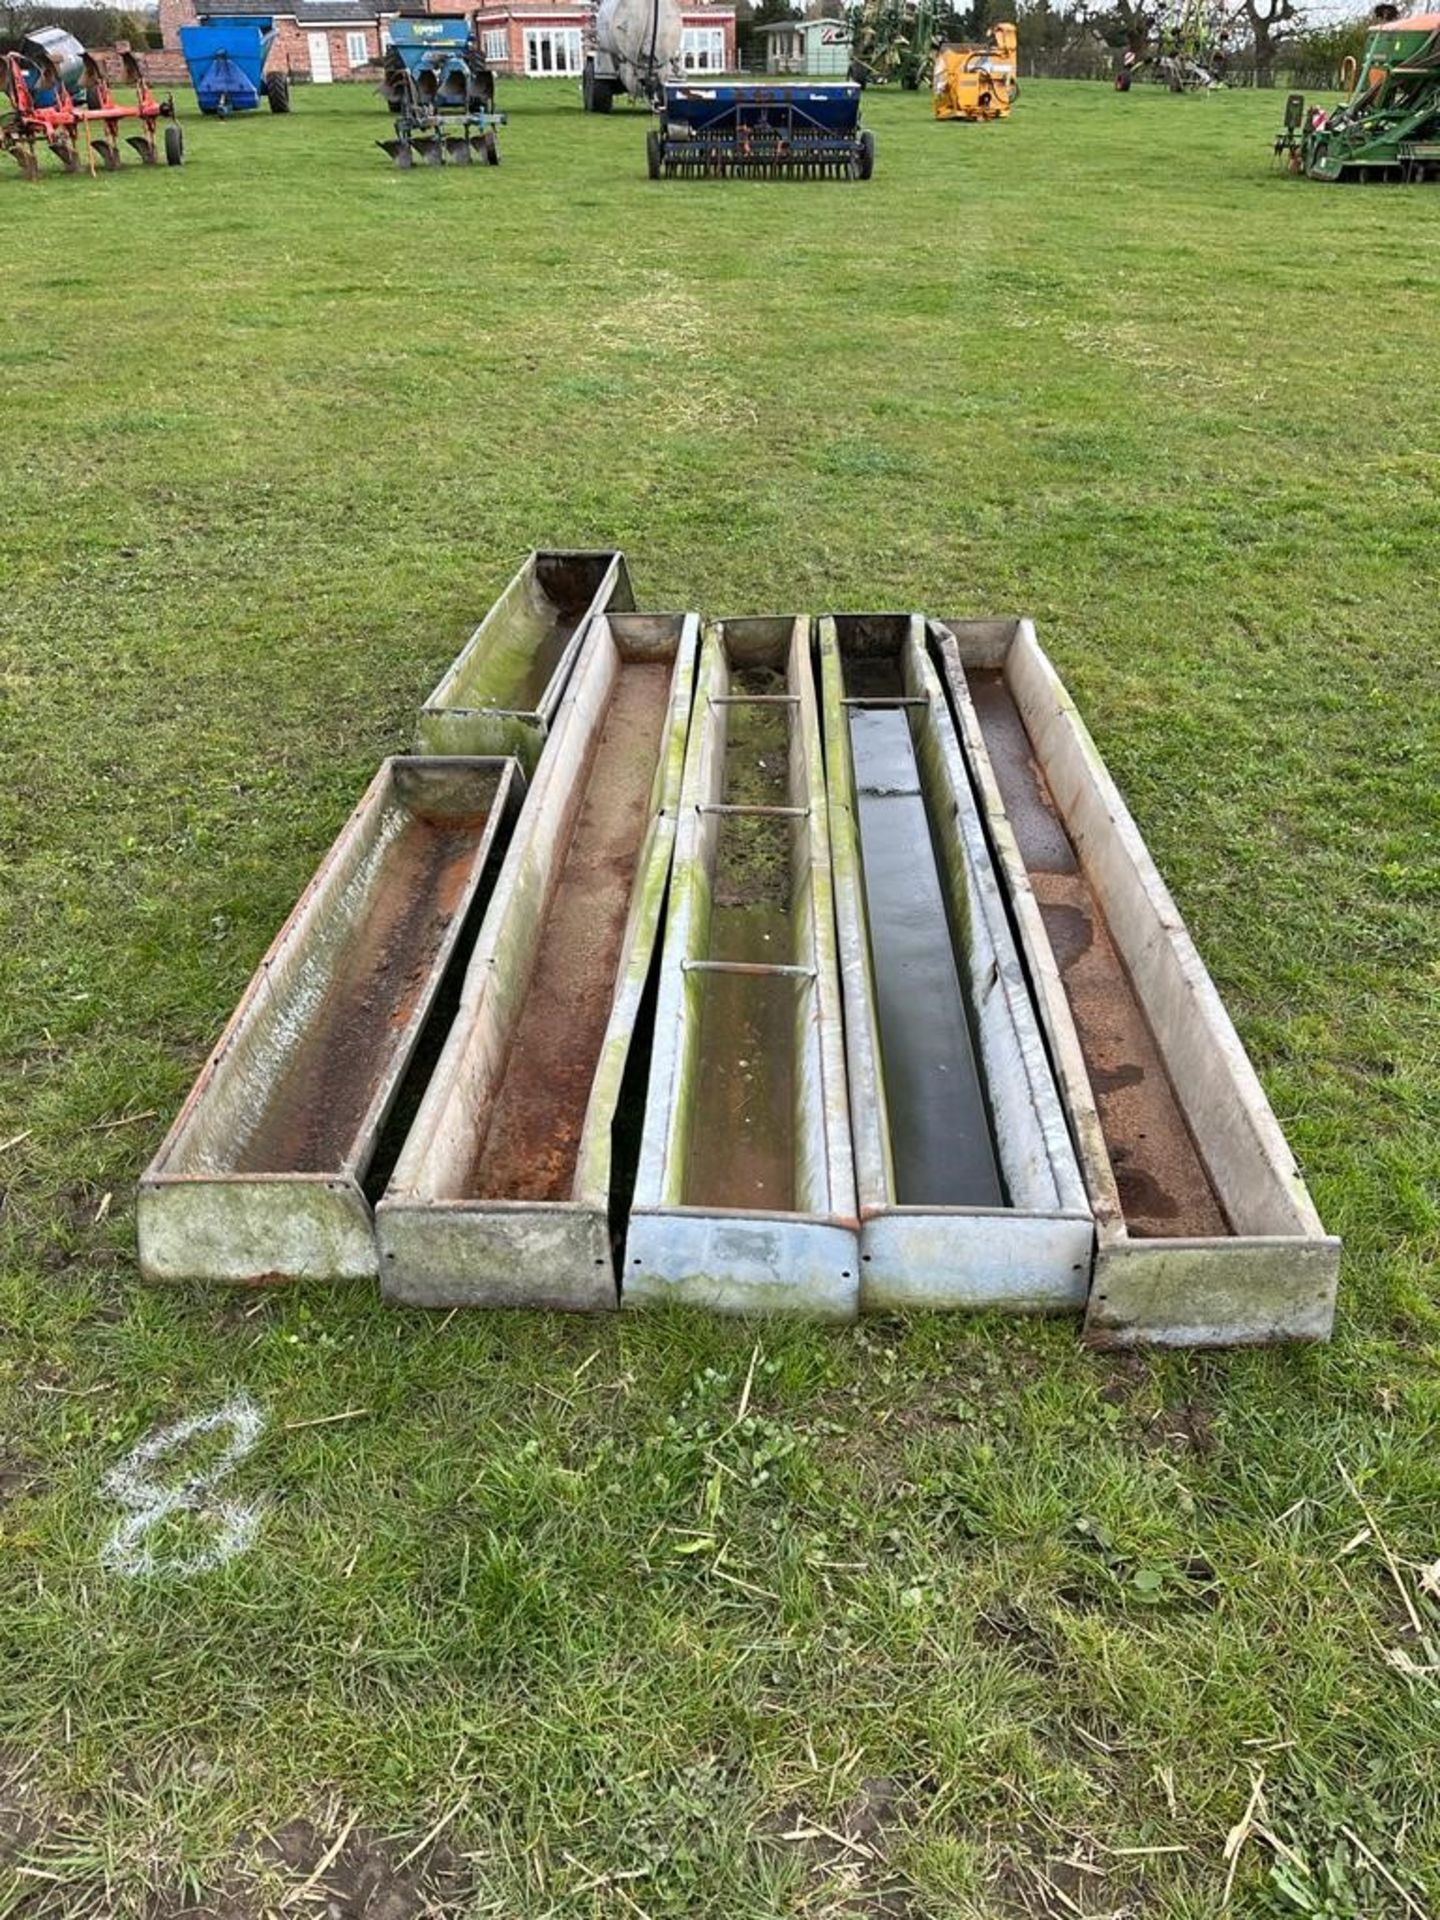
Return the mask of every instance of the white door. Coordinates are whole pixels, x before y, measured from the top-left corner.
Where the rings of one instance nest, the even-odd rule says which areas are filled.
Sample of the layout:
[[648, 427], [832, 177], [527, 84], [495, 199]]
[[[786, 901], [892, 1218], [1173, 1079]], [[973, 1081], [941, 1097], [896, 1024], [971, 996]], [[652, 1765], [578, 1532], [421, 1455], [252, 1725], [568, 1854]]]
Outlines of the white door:
[[312, 81], [317, 84], [330, 84], [333, 78], [328, 34], [311, 31], [308, 35], [309, 61]]

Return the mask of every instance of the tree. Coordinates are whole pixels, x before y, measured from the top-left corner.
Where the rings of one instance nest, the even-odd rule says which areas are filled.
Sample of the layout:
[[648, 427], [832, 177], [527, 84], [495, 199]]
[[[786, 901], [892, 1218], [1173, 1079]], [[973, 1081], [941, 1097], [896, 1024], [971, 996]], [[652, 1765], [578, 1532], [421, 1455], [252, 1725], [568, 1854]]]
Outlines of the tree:
[[1111, 4], [1093, 17], [1091, 24], [1108, 45], [1125, 48], [1139, 56], [1149, 51], [1159, 20], [1159, 7], [1151, 0], [1113, 0]]
[[1257, 85], [1268, 87], [1273, 83], [1273, 71], [1284, 27], [1301, 18], [1301, 9], [1296, 0], [1243, 0], [1243, 12], [1251, 30]]

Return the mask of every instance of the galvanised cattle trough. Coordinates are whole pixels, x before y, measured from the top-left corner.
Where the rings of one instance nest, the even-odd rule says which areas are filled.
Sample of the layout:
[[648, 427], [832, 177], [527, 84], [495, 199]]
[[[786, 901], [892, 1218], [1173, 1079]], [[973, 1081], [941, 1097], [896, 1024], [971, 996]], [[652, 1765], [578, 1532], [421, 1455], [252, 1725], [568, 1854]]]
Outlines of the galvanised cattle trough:
[[137, 1211], [141, 1267], [149, 1277], [245, 1281], [369, 1276], [377, 1268], [367, 1181], [387, 1121], [448, 971], [478, 931], [478, 919], [519, 808], [523, 777], [512, 759], [398, 758], [386, 761], [262, 962], [140, 1188]]
[[538, 550], [525, 561], [421, 709], [416, 750], [425, 754], [515, 755], [529, 773], [557, 711], [590, 618], [598, 612], [633, 610], [634, 602], [624, 555], [612, 550]]
[[1208, 974], [1080, 717], [1026, 620], [945, 621], [910, 612], [726, 619], [636, 612], [623, 554], [610, 551], [532, 553], [423, 709], [421, 743], [475, 752], [388, 760], [277, 939], [140, 1187], [141, 1266], [152, 1278], [240, 1280], [379, 1278], [395, 1302], [604, 1310], [673, 1299], [720, 1311], [846, 1319], [866, 1310], [986, 1306], [1079, 1314], [1096, 1345], [1220, 1345], [1328, 1337], [1340, 1260]]
[[706, 631], [685, 773], [637, 1181], [630, 1211], [622, 1284], [626, 1304], [679, 1298], [725, 1311], [794, 1310], [848, 1319], [859, 1309], [858, 1247], [823, 764], [807, 618], [722, 620]]
[[406, 1302], [594, 1308], [615, 1305], [616, 1287], [610, 1233], [613, 1129], [638, 1008], [656, 947], [670, 864], [693, 690], [698, 620], [686, 615], [612, 615], [596, 618], [586, 638], [470, 965], [452, 1035], [379, 1210], [380, 1271], [386, 1295]]
[[923, 615], [837, 615], [820, 623], [826, 763], [861, 1230], [862, 1306], [877, 1308], [990, 1304], [1035, 1309], [1084, 1308], [1093, 1233], [1089, 1205], [940, 682], [927, 654]]
[[1103, 760], [1028, 621], [932, 623], [931, 632], [1006, 881], [1037, 1001], [1066, 1098], [1096, 1221], [1097, 1253], [1086, 1318], [1087, 1337], [1102, 1345], [1205, 1345], [1328, 1337], [1333, 1318], [1341, 1246], [1325, 1234], [1291, 1151], [1187, 929]]

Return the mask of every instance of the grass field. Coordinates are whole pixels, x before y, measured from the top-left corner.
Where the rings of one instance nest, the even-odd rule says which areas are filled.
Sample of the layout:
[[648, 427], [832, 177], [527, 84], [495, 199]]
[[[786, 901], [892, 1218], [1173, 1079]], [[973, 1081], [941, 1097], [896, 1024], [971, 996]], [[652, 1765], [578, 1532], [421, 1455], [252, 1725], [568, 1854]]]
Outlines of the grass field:
[[[639, 115], [585, 121], [569, 88], [508, 85], [501, 171], [396, 176], [375, 149], [382, 110], [362, 89], [299, 93], [292, 119], [190, 124], [184, 172], [0, 183], [6, 244], [0, 722], [0, 1915], [503, 1915], [505, 1919], [1218, 1915], [1416, 1916], [1440, 1909], [1440, 1406], [1436, 621], [1440, 434], [1431, 391], [1440, 196], [1308, 186], [1269, 170], [1280, 99], [1032, 84], [1008, 126], [936, 127], [913, 96], [867, 102], [880, 153], [871, 185], [649, 184]], [[661, 1316], [604, 1323], [384, 1311], [369, 1288], [246, 1296], [145, 1290], [133, 1262], [133, 1185], [253, 966], [383, 753], [407, 745], [417, 704], [527, 548], [620, 544], [647, 604], [732, 612], [860, 606], [1035, 615], [1181, 902], [1347, 1258], [1330, 1349], [1116, 1361], [1081, 1351], [1072, 1323], [928, 1318], [831, 1331]], [[252, 1546], [204, 1576], [125, 1579], [100, 1558], [126, 1513], [105, 1478], [146, 1435], [247, 1395], [264, 1429], [216, 1493], [260, 1512]], [[214, 1544], [217, 1520], [175, 1517], [153, 1539], [181, 1553]]]

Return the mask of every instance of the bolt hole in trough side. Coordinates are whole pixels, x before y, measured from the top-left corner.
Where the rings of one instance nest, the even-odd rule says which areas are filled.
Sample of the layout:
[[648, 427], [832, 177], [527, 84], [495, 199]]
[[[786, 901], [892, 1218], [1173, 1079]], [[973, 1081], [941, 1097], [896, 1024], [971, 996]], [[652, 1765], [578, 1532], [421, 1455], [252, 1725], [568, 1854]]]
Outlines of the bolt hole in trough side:
[[425, 703], [420, 716], [419, 739], [422, 750], [434, 752], [512, 752], [532, 772], [543, 740], [556, 714], [591, 618], [607, 611], [628, 612], [634, 603], [624, 555], [615, 550], [536, 550], [524, 562]]
[[856, 1310], [854, 1211], [821, 755], [807, 621], [786, 618], [722, 621], [707, 629], [683, 792], [643, 1138], [627, 1243], [625, 1302], [681, 1298], [729, 1311], [789, 1310], [846, 1318]]
[[447, 980], [463, 967], [494, 872], [517, 812], [524, 779], [513, 761], [404, 757], [386, 762], [272, 946], [141, 1187], [138, 1212], [142, 1268], [153, 1277], [252, 1280], [291, 1277], [358, 1277], [376, 1268], [365, 1187], [374, 1161], [385, 1156], [387, 1122], [411, 1070], [422, 1072], [426, 1035], [443, 1016]]
[[1085, 1192], [941, 687], [925, 651], [925, 620], [914, 614], [848, 614], [821, 620], [819, 634], [830, 821], [862, 1239], [863, 1303], [871, 1308], [1002, 1305], [1014, 1310], [1074, 1310], [1083, 1304], [1093, 1247], [1093, 1228]]
[[1333, 1319], [1341, 1246], [1325, 1232], [1266, 1096], [1139, 832], [1071, 699], [1025, 620], [930, 622], [928, 638], [965, 749], [1062, 1088], [1096, 1218], [1097, 1248], [1085, 1337], [1101, 1345], [1222, 1345], [1328, 1337]]
[[388, 1293], [420, 1304], [614, 1306], [615, 1287], [610, 1230], [613, 1128], [660, 922], [689, 714], [698, 623], [691, 615], [611, 615], [594, 622], [539, 766], [530, 799], [474, 955], [452, 1036], [378, 1214]]

